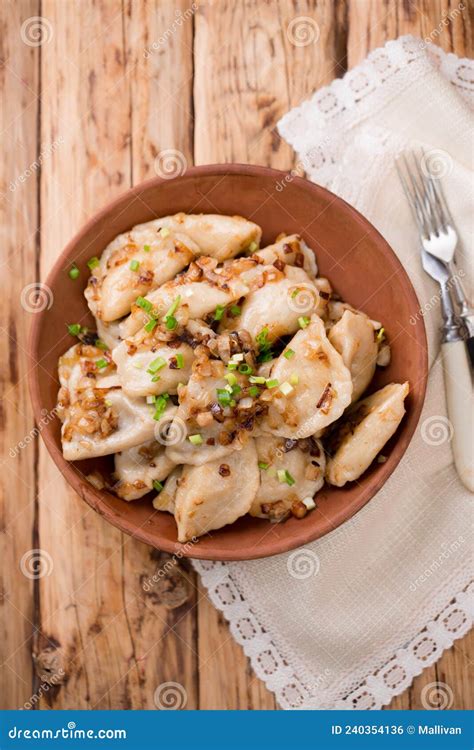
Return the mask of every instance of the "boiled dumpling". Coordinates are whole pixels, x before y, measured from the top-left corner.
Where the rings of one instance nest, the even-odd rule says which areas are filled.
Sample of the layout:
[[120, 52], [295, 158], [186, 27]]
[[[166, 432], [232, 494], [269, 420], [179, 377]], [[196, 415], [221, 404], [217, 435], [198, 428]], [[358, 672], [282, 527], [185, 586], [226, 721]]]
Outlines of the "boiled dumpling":
[[407, 381], [403, 384], [390, 384], [354, 405], [348, 413], [332, 438], [329, 449], [332, 454], [327, 463], [326, 478], [331, 484], [341, 487], [347, 482], [357, 480], [370, 465], [385, 444], [395, 432], [405, 412], [404, 401], [409, 391], [409, 385]]
[[101, 456], [123, 451], [152, 439], [156, 425], [153, 415], [154, 411], [144, 400], [130, 399], [119, 389], [106, 390], [92, 387], [86, 390], [80, 391], [77, 396], [63, 411], [62, 441], [64, 459], [72, 461]]
[[378, 353], [378, 346], [373, 326], [367, 316], [358, 314], [346, 309], [341, 319], [329, 330], [328, 339], [334, 347], [341, 355], [345, 365], [350, 369], [353, 385], [352, 401], [356, 401], [365, 390], [371, 381], [375, 371]]
[[352, 383], [350, 372], [344, 364], [341, 356], [327, 339], [324, 324], [318, 316], [313, 316], [310, 323], [293, 337], [285, 351], [281, 354], [271, 372], [271, 379], [278, 383], [269, 392], [269, 414], [263, 421], [264, 428], [276, 435], [299, 438], [310, 437], [339, 418], [351, 401]]
[[138, 499], [152, 490], [156, 482], [161, 482], [166, 479], [176, 464], [166, 455], [165, 447], [154, 439], [141, 445], [123, 451], [115, 455], [115, 475], [117, 482], [114, 489], [119, 497], [128, 501]]
[[[169, 308], [178, 301], [179, 305], [186, 306], [189, 318], [202, 319], [209, 313], [214, 311], [220, 306], [224, 307], [248, 293], [248, 287], [238, 278], [234, 278], [223, 270], [220, 274], [215, 272], [215, 266], [207, 262], [213, 259], [202, 258], [197, 263], [193, 263], [188, 271], [180, 277], [168, 282], [145, 297], [146, 303], [152, 307], [154, 316], [158, 318], [164, 316]], [[127, 338], [134, 334], [149, 321], [150, 315], [140, 307], [134, 304], [130, 316], [126, 318], [121, 327], [122, 338]]]
[[299, 441], [272, 437], [267, 435], [255, 439], [260, 471], [260, 486], [251, 508], [250, 515], [276, 521], [283, 520], [291, 513], [298, 517], [304, 516], [308, 509], [314, 508], [313, 496], [324, 485], [325, 457], [321, 443], [311, 438]]
[[95, 317], [107, 322], [116, 320], [128, 314], [137, 297], [145, 295], [162, 284], [171, 279], [188, 265], [199, 249], [189, 237], [171, 232], [158, 232], [154, 221], [134, 228], [128, 233], [120, 235], [106, 247], [97, 265], [93, 269], [85, 293], [89, 306]]
[[231, 523], [249, 511], [259, 486], [259, 473], [256, 448], [253, 440], [250, 440], [244, 448], [227, 456], [224, 461], [219, 460], [210, 462], [201, 466], [185, 466], [179, 482], [175, 498], [175, 517], [178, 528], [178, 542], [184, 542]]
[[290, 266], [285, 266], [282, 271], [270, 266], [264, 268], [265, 272], [262, 286], [249, 294], [241, 306], [241, 314], [232, 325], [237, 329], [247, 330], [254, 339], [264, 330], [269, 343], [285, 335], [295, 333], [299, 327], [299, 318], [309, 316], [315, 312], [318, 304], [319, 294], [316, 286], [306, 272], [302, 269]]
[[[173, 462], [194, 465], [201, 465], [207, 462], [221, 459], [237, 450], [241, 450], [249, 438], [250, 433], [242, 430], [236, 432], [235, 437], [230, 437], [224, 444], [220, 444], [220, 438], [224, 430], [222, 424], [212, 421], [208, 426], [202, 427], [198, 425], [187, 428], [187, 434], [177, 443], [167, 448], [167, 454]], [[177, 435], [179, 428], [183, 432], [182, 425], [177, 421], [175, 431]], [[189, 439], [198, 436], [201, 442], [197, 444]]]
[[200, 254], [207, 255], [215, 258], [220, 262], [232, 257], [254, 245], [256, 249], [260, 242], [261, 236], [261, 228], [254, 223], [240, 216], [229, 216], [214, 214], [188, 214], [181, 213], [159, 219], [155, 223], [157, 227], [166, 227], [173, 231], [182, 232], [190, 237], [199, 247]]
[[59, 358], [58, 372], [61, 388], [58, 397], [59, 410], [74, 400], [79, 392], [91, 388], [98, 388], [107, 389], [120, 386], [115, 365], [111, 358], [109, 353], [93, 345], [78, 343], [71, 347]]
[[121, 342], [120, 331], [120, 320], [114, 321], [107, 323], [98, 318], [95, 319], [96, 325], [97, 333], [100, 340], [105, 343], [108, 348], [112, 350]]
[[186, 383], [191, 373], [191, 366], [194, 356], [192, 348], [187, 344], [179, 341], [169, 345], [165, 342], [150, 341], [140, 341], [140, 331], [137, 336], [122, 342], [113, 350], [113, 358], [117, 366], [117, 371], [123, 391], [129, 396], [134, 397], [164, 394], [162, 393], [176, 394], [179, 383]]

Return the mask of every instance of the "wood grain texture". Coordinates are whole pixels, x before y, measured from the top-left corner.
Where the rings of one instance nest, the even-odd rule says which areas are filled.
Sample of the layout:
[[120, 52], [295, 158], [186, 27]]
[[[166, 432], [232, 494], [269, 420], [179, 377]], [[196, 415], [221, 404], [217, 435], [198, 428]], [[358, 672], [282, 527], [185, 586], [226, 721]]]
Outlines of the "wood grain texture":
[[20, 6], [14, 3], [3, 3], [0, 7], [0, 85], [3, 92], [3, 103], [0, 109], [0, 124], [3, 142], [7, 145], [0, 161], [2, 262], [0, 306], [1, 372], [2, 394], [0, 405], [2, 469], [0, 483], [0, 640], [2, 647], [0, 658], [0, 704], [2, 708], [17, 708], [29, 701], [32, 691], [31, 641], [34, 629], [34, 586], [32, 578], [28, 577], [30, 556], [26, 559], [25, 574], [20, 571], [20, 560], [36, 545], [33, 536], [35, 512], [35, 455], [34, 424], [27, 391], [27, 365], [25, 345], [29, 325], [35, 308], [42, 303], [37, 295], [42, 291], [35, 287], [22, 298], [23, 288], [37, 282], [35, 259], [38, 206], [38, 48], [21, 42], [22, 22], [38, 13], [38, 3], [32, 0]]
[[[252, 672], [249, 663], [189, 566], [149, 548], [108, 525], [69, 490], [38, 439], [11, 456], [7, 453], [34, 428], [26, 388], [26, 336], [30, 316], [19, 303], [24, 286], [44, 276], [67, 241], [95, 211], [133, 183], [194, 163], [242, 161], [289, 169], [295, 165], [293, 152], [276, 133], [276, 122], [290, 108], [362, 60], [370, 50], [405, 32], [429, 37], [449, 51], [472, 56], [473, 4], [459, 14], [457, 0], [319, 0], [201, 0], [193, 6], [189, 0], [41, 0], [6, 1], [2, 6], [0, 80], [5, 105], [0, 112], [6, 147], [0, 160], [5, 264], [1, 333], [9, 359], [0, 366], [4, 386], [3, 481], [0, 510], [0, 549], [4, 563], [0, 580], [0, 708], [17, 708], [34, 697], [33, 708], [156, 708], [166, 697], [167, 682], [178, 683], [180, 704], [189, 709], [274, 709], [276, 701]], [[472, 708], [472, 637], [466, 637], [415, 680], [411, 688], [393, 700], [389, 708], [419, 708], [422, 688], [433, 682], [446, 682], [453, 694], [452, 708]], [[36, 547], [42, 549], [42, 576], [33, 581], [20, 572], [21, 555]], [[22, 23], [41, 14], [45, 36], [37, 47], [22, 41]], [[24, 182], [15, 182], [36, 159], [38, 165]]]

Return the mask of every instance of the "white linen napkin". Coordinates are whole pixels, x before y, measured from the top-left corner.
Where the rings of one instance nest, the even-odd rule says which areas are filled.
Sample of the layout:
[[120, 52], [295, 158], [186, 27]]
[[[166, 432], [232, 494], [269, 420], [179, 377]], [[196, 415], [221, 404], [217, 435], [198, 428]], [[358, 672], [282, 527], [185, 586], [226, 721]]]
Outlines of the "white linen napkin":
[[[425, 407], [417, 430], [402, 462], [380, 492], [356, 516], [329, 535], [301, 549], [272, 558], [240, 563], [194, 561], [213, 602], [224, 614], [237, 641], [241, 643], [255, 670], [284, 708], [379, 708], [408, 687], [414, 676], [441, 657], [442, 652], [469, 629], [472, 619], [472, 600], [469, 596], [471, 495], [462, 487], [453, 466], [441, 368], [438, 360], [440, 315], [436, 285], [422, 272], [415, 229], [394, 168], [394, 157], [403, 147], [423, 145], [431, 168], [440, 175], [463, 243], [459, 259], [467, 281], [472, 259], [472, 110], [474, 106], [474, 62], [443, 53], [440, 49], [412, 37], [403, 37], [372, 53], [363, 63], [289, 113], [279, 123], [280, 134], [295, 148], [308, 177], [337, 193], [363, 213], [387, 239], [405, 267], [419, 296], [428, 332], [431, 368]], [[424, 693], [428, 708], [434, 694], [448, 708], [453, 699], [449, 684]]]

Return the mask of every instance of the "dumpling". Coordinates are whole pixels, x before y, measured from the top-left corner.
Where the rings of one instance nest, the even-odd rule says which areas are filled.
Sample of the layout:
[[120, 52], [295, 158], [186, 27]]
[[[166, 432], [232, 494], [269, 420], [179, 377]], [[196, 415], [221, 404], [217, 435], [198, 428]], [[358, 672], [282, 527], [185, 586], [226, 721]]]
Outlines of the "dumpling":
[[[212, 421], [208, 426], [202, 427], [198, 425], [194, 428], [188, 428], [187, 435], [183, 434], [183, 439], [167, 448], [167, 454], [173, 462], [194, 465], [201, 465], [207, 462], [221, 459], [235, 451], [241, 450], [250, 437], [250, 433], [242, 430], [236, 432], [234, 437], [230, 437], [224, 444], [220, 444], [220, 437], [225, 431], [222, 424]], [[178, 421], [174, 431], [177, 435], [179, 428], [184, 433], [181, 425]], [[201, 442], [193, 443], [190, 438], [198, 436]]]
[[[167, 310], [178, 300], [180, 305], [186, 307], [190, 319], [201, 319], [221, 306], [224, 307], [248, 293], [248, 288], [240, 279], [227, 274], [223, 268], [221, 273], [215, 272], [215, 263], [209, 263], [212, 259], [203, 258], [192, 264], [187, 272], [173, 280], [168, 282], [145, 297], [147, 306], [151, 305], [154, 317], [160, 317], [166, 314]], [[133, 304], [131, 313], [121, 326], [121, 338], [127, 338], [134, 334], [149, 321], [150, 315], [139, 306]]]
[[188, 265], [199, 249], [192, 240], [184, 235], [170, 232], [164, 233], [158, 231], [154, 221], [134, 228], [128, 233], [120, 235], [108, 245], [92, 272], [85, 293], [90, 308], [95, 317], [107, 322], [116, 320], [128, 314], [137, 297], [145, 295], [171, 279]]
[[169, 475], [165, 482], [161, 491], [154, 499], [152, 504], [155, 509], [174, 514], [176, 493], [183, 470], [183, 466], [177, 466]]
[[59, 358], [58, 367], [58, 373], [61, 386], [58, 396], [58, 406], [59, 410], [74, 401], [80, 391], [93, 388], [109, 389], [120, 385], [117, 374], [115, 364], [112, 360], [109, 352], [105, 352], [94, 345], [78, 343], [71, 347]]
[[377, 455], [399, 426], [405, 412], [404, 400], [409, 392], [409, 383], [400, 384], [392, 383], [354, 405], [338, 427], [329, 444], [329, 450], [332, 454], [327, 463], [326, 477], [329, 483], [339, 487], [359, 478], [370, 465]]
[[314, 505], [312, 498], [324, 483], [325, 463], [325, 455], [321, 443], [311, 438], [299, 441], [277, 438], [266, 435], [255, 439], [258, 454], [260, 473], [260, 486], [251, 507], [250, 515], [277, 521], [283, 520], [291, 513], [297, 517], [303, 517]]
[[154, 439], [143, 444], [115, 454], [115, 475], [117, 482], [113, 488], [118, 496], [127, 501], [138, 499], [152, 490], [156, 482], [161, 482], [166, 479], [176, 464], [166, 455], [165, 447]]
[[130, 399], [119, 389], [108, 390], [91, 387], [78, 393], [76, 398], [62, 412], [63, 423], [61, 435], [64, 459], [73, 461], [106, 455], [123, 451], [152, 439], [156, 425], [153, 415], [155, 411], [144, 400]]
[[268, 391], [269, 410], [267, 418], [263, 420], [263, 427], [274, 434], [299, 439], [313, 435], [339, 418], [351, 401], [353, 387], [350, 372], [344, 364], [341, 356], [334, 348], [327, 338], [323, 321], [315, 315], [307, 326], [295, 335], [272, 369], [271, 377], [277, 384]]
[[107, 323], [98, 318], [95, 319], [97, 332], [99, 339], [104, 342], [109, 349], [112, 350], [121, 342], [120, 332], [120, 320], [114, 321]]
[[175, 499], [175, 517], [178, 529], [178, 542], [184, 542], [231, 523], [249, 511], [259, 486], [259, 471], [257, 463], [257, 453], [254, 441], [250, 440], [243, 449], [227, 456], [224, 461], [219, 460], [210, 462], [200, 466], [185, 466], [177, 488]]
[[240, 216], [229, 216], [214, 214], [189, 214], [179, 213], [173, 216], [164, 217], [155, 221], [156, 227], [166, 227], [173, 231], [182, 232], [191, 238], [199, 247], [200, 254], [211, 256], [221, 262], [236, 255], [254, 245], [256, 250], [260, 242], [262, 232], [260, 227], [254, 223]]
[[365, 390], [371, 381], [375, 372], [378, 353], [378, 346], [373, 326], [367, 316], [358, 314], [346, 309], [341, 319], [329, 330], [328, 339], [334, 347], [341, 355], [344, 363], [351, 373], [353, 385], [352, 401], [356, 401]]
[[267, 265], [278, 264], [279, 261], [292, 266], [296, 266], [304, 269], [309, 276], [314, 279], [317, 274], [317, 267], [315, 254], [301, 238], [298, 234], [285, 235], [272, 244], [255, 252], [252, 257], [258, 257]]
[[237, 329], [247, 330], [254, 339], [264, 329], [269, 343], [285, 335], [292, 334], [298, 330], [300, 318], [314, 313], [318, 305], [319, 294], [316, 286], [306, 272], [302, 269], [285, 265], [281, 271], [272, 266], [266, 267], [262, 286], [249, 294], [243, 302], [240, 315], [232, 325]]
[[112, 355], [117, 367], [118, 376], [123, 390], [128, 396], [135, 397], [167, 393], [176, 395], [178, 384], [187, 382], [191, 372], [191, 366], [194, 356], [192, 348], [188, 344], [178, 341], [170, 345], [165, 342], [149, 341], [144, 342], [137, 339], [141, 332], [137, 336], [122, 342], [114, 350]]

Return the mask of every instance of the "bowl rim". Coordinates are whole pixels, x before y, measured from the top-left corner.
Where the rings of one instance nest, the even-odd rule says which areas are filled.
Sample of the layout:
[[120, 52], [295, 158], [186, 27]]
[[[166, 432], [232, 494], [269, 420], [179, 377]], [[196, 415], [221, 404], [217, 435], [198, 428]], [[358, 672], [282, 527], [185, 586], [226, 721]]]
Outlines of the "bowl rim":
[[[199, 544], [193, 545], [190, 551], [185, 544], [162, 539], [158, 543], [155, 532], [148, 532], [146, 525], [134, 528], [103, 501], [102, 492], [77, 473], [73, 465], [64, 459], [61, 449], [48, 429], [39, 431], [51, 457], [70, 487], [91, 507], [115, 527], [142, 542], [162, 551], [188, 558], [221, 561], [239, 561], [266, 558], [296, 549], [328, 534], [350, 519], [372, 500], [398, 466], [406, 452], [416, 430], [424, 403], [429, 372], [426, 329], [421, 315], [417, 329], [420, 370], [418, 399], [412, 407], [412, 424], [400, 439], [402, 447], [399, 455], [381, 476], [368, 487], [362, 487], [357, 500], [349, 509], [343, 509], [323, 524], [317, 533], [313, 530], [306, 530], [303, 523], [299, 533], [276, 539], [272, 551], [253, 551], [242, 554], [242, 549], [213, 553], [199, 549]], [[98, 223], [106, 218], [108, 214], [135, 195], [154, 187], [163, 186], [172, 180], [157, 176], [136, 184], [107, 203], [87, 220], [65, 246], [51, 267], [43, 283], [49, 286], [65, 265], [65, 259], [81, 239]], [[404, 267], [389, 244], [373, 224], [356, 209], [340, 197], [326, 188], [305, 178], [292, 176], [292, 181], [303, 188], [319, 192], [342, 204], [357, 220], [367, 226], [377, 243], [384, 245], [392, 263], [402, 277], [407, 296], [419, 310], [420, 305], [416, 292]], [[276, 180], [287, 178], [291, 170], [281, 170], [264, 166], [239, 163], [218, 163], [188, 167], [183, 175], [173, 178], [173, 182], [187, 177], [213, 175], [239, 175], [272, 177]], [[42, 310], [35, 315], [32, 321], [27, 348], [29, 390], [36, 424], [40, 422], [42, 413], [36, 353], [46, 311]]]

